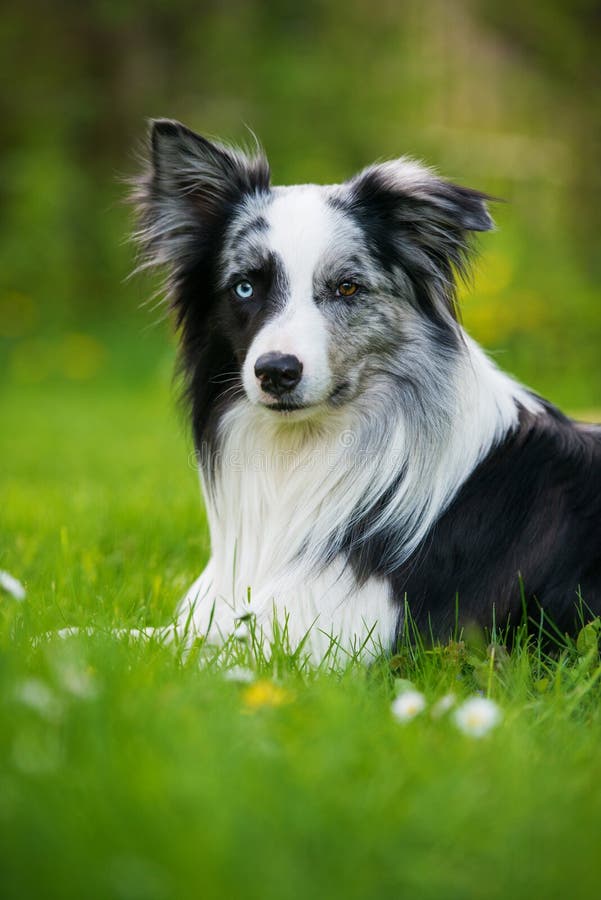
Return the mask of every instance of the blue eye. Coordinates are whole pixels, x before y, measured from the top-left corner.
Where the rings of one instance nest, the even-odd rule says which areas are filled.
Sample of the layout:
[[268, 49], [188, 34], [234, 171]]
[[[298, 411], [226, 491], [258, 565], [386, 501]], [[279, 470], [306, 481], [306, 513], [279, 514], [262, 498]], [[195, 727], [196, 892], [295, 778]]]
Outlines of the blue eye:
[[251, 282], [247, 280], [243, 280], [234, 285], [234, 291], [237, 297], [242, 300], [247, 300], [251, 298], [254, 294], [254, 290], [253, 286]]

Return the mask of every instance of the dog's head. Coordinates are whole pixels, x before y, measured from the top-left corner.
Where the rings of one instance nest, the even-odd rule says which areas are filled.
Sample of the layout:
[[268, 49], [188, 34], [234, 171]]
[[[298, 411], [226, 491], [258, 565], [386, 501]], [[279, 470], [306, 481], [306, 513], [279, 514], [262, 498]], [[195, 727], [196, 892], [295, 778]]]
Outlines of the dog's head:
[[176, 122], [161, 119], [152, 125], [150, 166], [137, 183], [136, 197], [143, 221], [139, 236], [151, 265], [166, 263], [170, 271], [170, 293], [182, 333], [183, 360], [195, 413], [197, 437], [214, 404], [236, 395], [268, 410], [275, 417], [305, 418], [352, 401], [391, 375], [410, 384], [424, 366], [436, 367], [436, 355], [450, 355], [460, 340], [455, 310], [455, 274], [464, 272], [469, 250], [469, 232], [492, 228], [485, 195], [444, 181], [408, 158], [372, 166], [339, 186], [271, 187], [267, 161], [206, 140]]

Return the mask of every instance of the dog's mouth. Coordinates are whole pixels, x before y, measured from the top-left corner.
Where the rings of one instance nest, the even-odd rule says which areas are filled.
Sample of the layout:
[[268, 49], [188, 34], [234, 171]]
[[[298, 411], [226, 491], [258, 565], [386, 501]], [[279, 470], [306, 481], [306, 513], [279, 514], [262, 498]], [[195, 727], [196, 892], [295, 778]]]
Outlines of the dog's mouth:
[[329, 403], [334, 406], [338, 406], [344, 403], [348, 399], [351, 386], [350, 382], [345, 380], [340, 382], [331, 393], [328, 399]]
[[283, 401], [278, 401], [274, 403], [264, 403], [262, 404], [265, 408], [278, 413], [292, 413], [309, 409], [318, 404], [301, 404]]
[[263, 403], [262, 405], [267, 409], [282, 414], [288, 414], [310, 410], [324, 407], [324, 405], [339, 406], [346, 400], [350, 383], [345, 381], [337, 385], [324, 401], [320, 401], [312, 403], [300, 403], [290, 400], [280, 399], [273, 403]]

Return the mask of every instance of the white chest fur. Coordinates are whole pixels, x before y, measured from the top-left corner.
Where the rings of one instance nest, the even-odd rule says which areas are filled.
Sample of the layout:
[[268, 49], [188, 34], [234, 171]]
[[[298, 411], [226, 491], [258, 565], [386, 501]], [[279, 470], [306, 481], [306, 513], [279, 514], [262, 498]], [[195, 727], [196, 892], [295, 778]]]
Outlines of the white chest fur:
[[358, 586], [351, 568], [339, 556], [325, 568], [317, 562], [317, 548], [331, 547], [332, 536], [356, 506], [357, 490], [363, 490], [349, 460], [343, 421], [329, 421], [327, 426], [308, 435], [306, 423], [274, 433], [272, 413], [258, 418], [234, 415], [226, 425], [215, 481], [203, 485], [211, 534], [212, 556], [204, 572], [191, 587], [179, 609], [182, 619], [189, 618], [194, 630], [218, 642], [228, 638], [242, 617], [252, 614], [267, 643], [273, 634], [274, 619], [285, 629], [291, 650], [307, 637], [306, 648], [314, 659], [322, 658], [334, 640], [341, 653], [362, 649], [374, 653], [391, 646], [398, 615], [391, 601], [388, 581], [373, 577]]

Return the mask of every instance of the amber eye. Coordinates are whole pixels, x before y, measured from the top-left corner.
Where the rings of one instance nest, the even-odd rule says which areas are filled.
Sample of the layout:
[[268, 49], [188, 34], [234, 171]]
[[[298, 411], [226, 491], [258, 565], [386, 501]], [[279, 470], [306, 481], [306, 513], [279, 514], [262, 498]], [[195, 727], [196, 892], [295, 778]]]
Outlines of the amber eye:
[[350, 297], [354, 295], [357, 291], [359, 287], [357, 283], [349, 281], [344, 281], [339, 283], [337, 287], [337, 295], [345, 297]]

